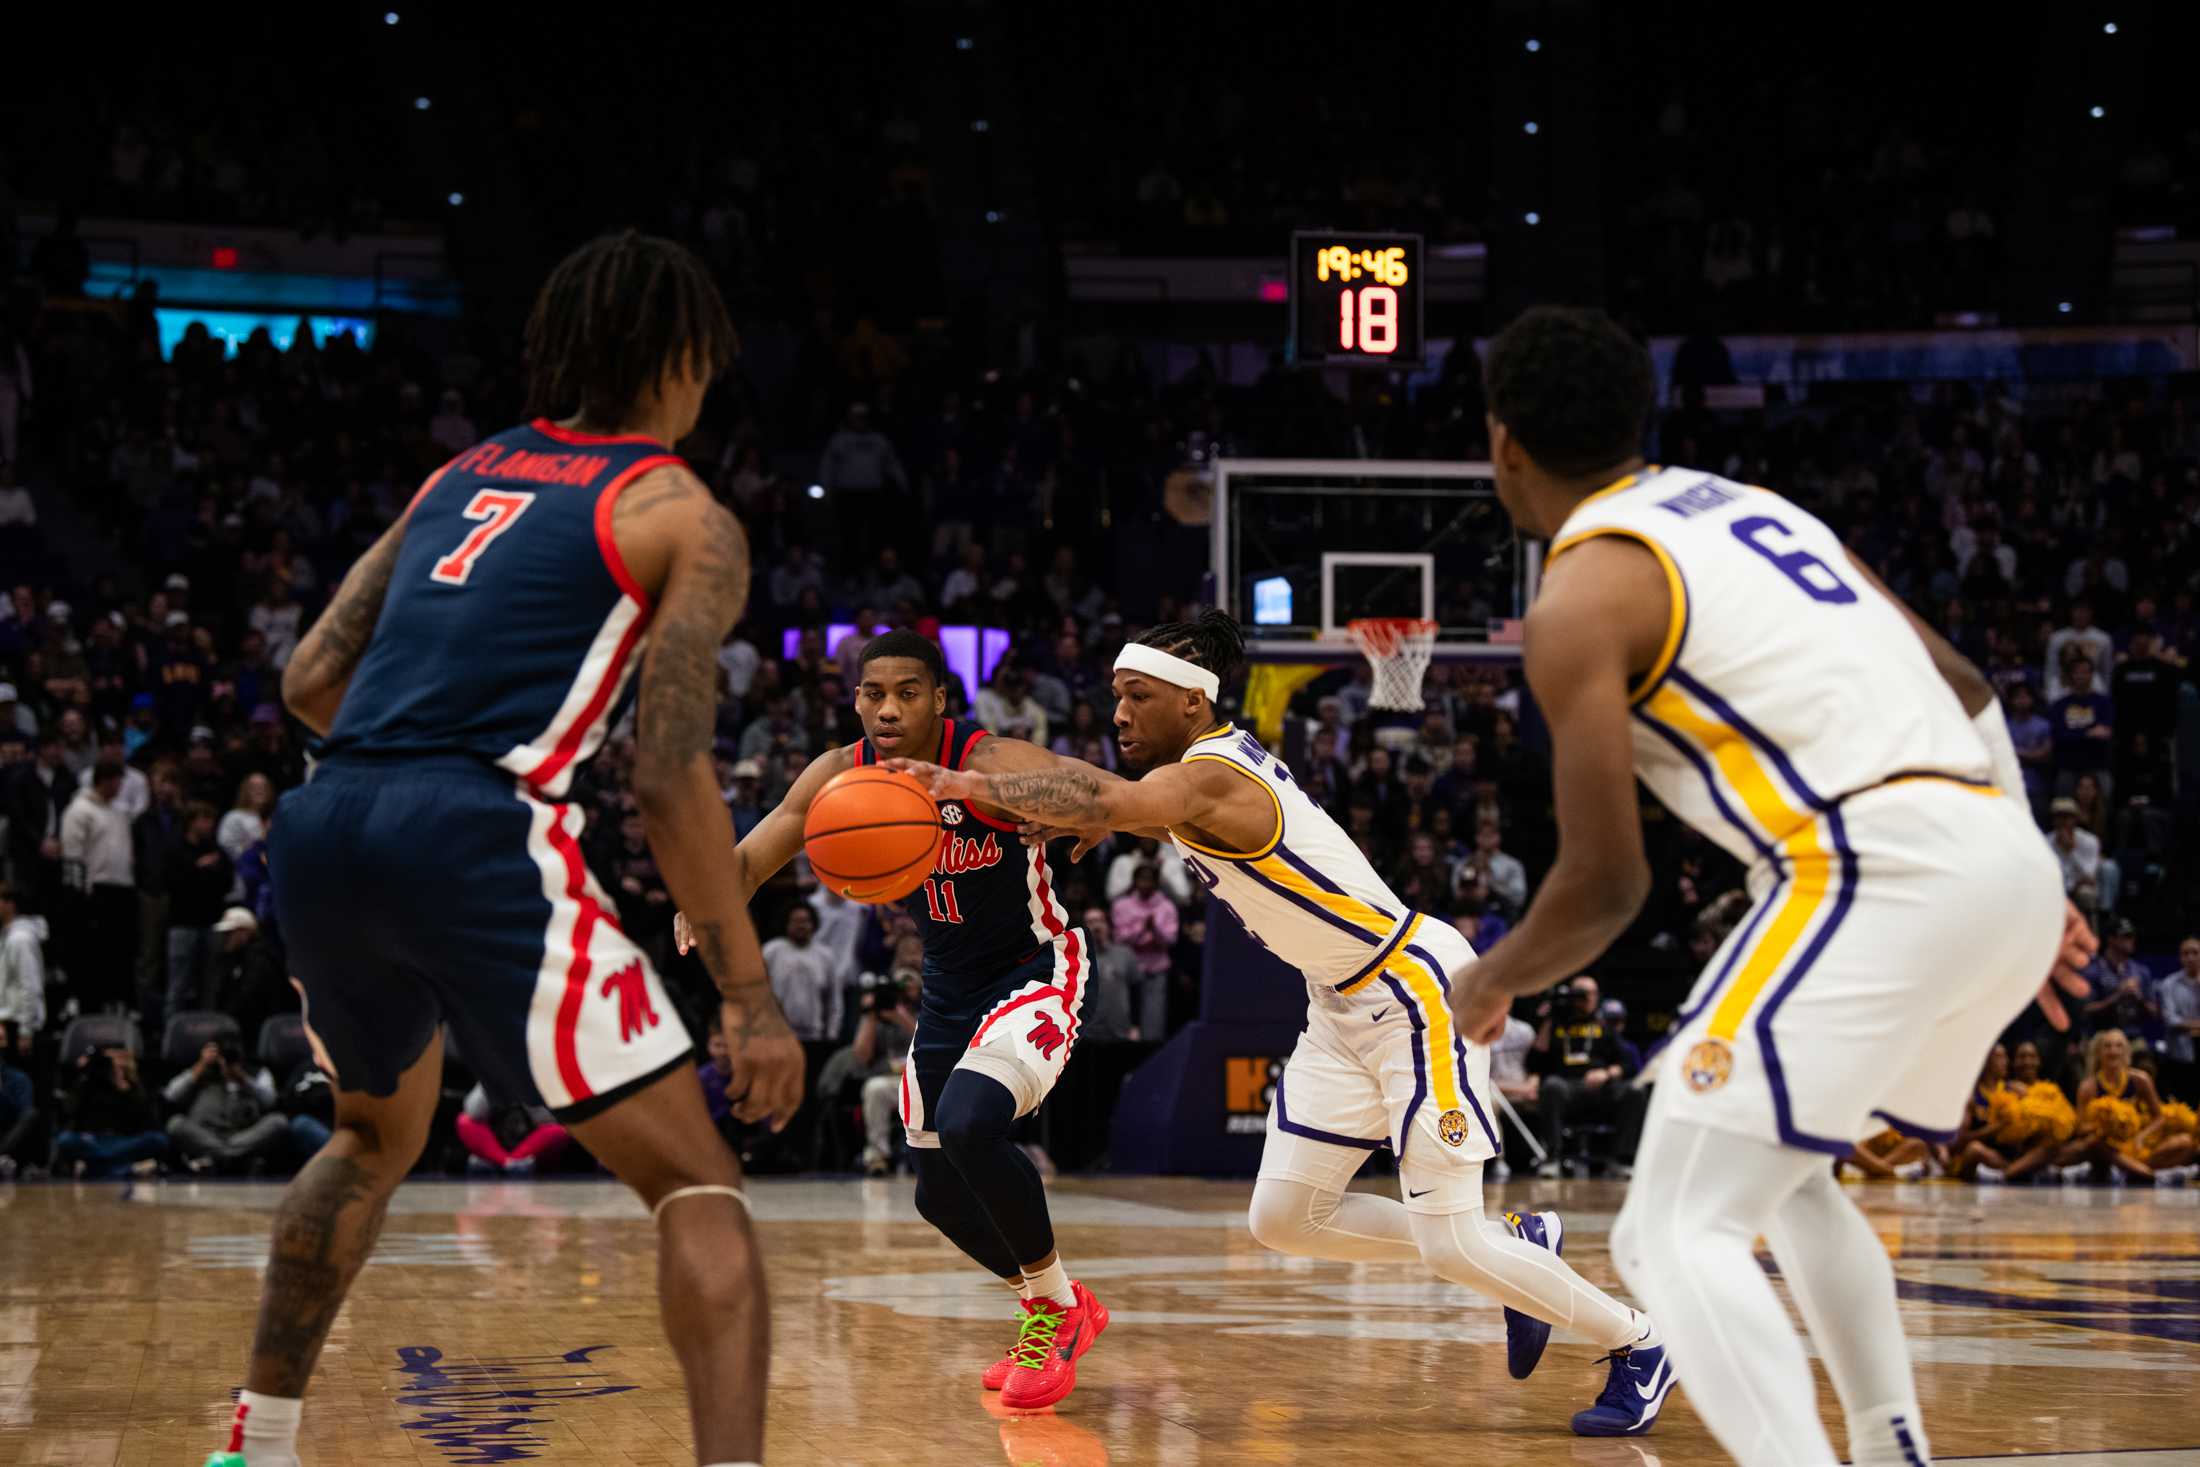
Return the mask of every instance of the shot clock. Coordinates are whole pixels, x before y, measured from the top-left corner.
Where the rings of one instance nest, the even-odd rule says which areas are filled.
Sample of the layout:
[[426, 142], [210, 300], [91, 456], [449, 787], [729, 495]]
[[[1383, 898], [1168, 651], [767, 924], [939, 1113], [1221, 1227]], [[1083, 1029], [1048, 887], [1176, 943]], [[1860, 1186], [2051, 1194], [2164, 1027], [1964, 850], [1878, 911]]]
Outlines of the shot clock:
[[1423, 355], [1423, 242], [1418, 235], [1300, 231], [1292, 236], [1290, 265], [1291, 359], [1297, 363], [1366, 366], [1419, 366]]

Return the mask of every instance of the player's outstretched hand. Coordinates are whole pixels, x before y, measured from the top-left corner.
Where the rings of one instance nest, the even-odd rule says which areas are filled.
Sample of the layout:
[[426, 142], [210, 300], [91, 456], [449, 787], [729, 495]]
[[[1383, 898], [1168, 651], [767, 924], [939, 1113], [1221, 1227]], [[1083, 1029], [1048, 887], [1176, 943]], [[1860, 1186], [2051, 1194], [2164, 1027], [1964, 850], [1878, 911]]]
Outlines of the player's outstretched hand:
[[2038, 1005], [2056, 1030], [2068, 1030], [2071, 1020], [2061, 1000], [2061, 993], [2083, 998], [2091, 992], [2091, 985], [2083, 970], [2090, 964], [2098, 950], [2098, 940], [2090, 925], [2075, 905], [2066, 901], [2065, 926], [2060, 948], [2048, 979], [2042, 986], [2037, 998]]
[[1018, 828], [1024, 845], [1036, 849], [1058, 839], [1070, 839], [1076, 842], [1070, 858], [1072, 864], [1082, 860], [1090, 850], [1107, 838], [1110, 833], [1107, 829], [1082, 830], [1056, 826], [1036, 821], [1028, 821], [1020, 824]]
[[775, 1132], [783, 1130], [803, 1103], [806, 1080], [806, 1055], [800, 1042], [773, 1005], [773, 1013], [760, 1023], [746, 1004], [722, 1004], [722, 1024], [728, 1048], [728, 1094], [735, 1116], [746, 1123], [765, 1122]]
[[976, 798], [980, 787], [980, 777], [970, 772], [949, 770], [935, 764], [912, 760], [896, 758], [881, 761], [881, 767], [910, 775], [918, 780], [936, 800]]
[[683, 912], [676, 911], [673, 920], [673, 937], [677, 953], [683, 956], [689, 953], [694, 945], [694, 934], [692, 925]]
[[1502, 1036], [1510, 1010], [1510, 997], [1481, 982], [1478, 977], [1479, 963], [1463, 969], [1451, 982], [1450, 1001], [1457, 1032], [1473, 1043], [1491, 1046]]

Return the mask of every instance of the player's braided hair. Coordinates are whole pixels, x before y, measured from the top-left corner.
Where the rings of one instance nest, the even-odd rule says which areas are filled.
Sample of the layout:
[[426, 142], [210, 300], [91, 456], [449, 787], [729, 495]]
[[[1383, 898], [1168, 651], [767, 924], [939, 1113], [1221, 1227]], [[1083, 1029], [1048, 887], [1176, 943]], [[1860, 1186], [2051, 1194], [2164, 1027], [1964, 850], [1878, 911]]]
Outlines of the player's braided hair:
[[1210, 610], [1201, 614], [1195, 621], [1166, 623], [1155, 626], [1140, 636], [1136, 641], [1182, 658], [1215, 675], [1219, 681], [1226, 684], [1244, 657], [1243, 630], [1231, 616], [1218, 610]]
[[639, 399], [669, 368], [686, 363], [714, 378], [732, 365], [739, 342], [718, 290], [702, 262], [679, 243], [629, 230], [599, 237], [573, 252], [552, 271], [533, 305], [525, 330], [530, 416], [562, 417], [575, 413], [608, 428], [627, 423]]

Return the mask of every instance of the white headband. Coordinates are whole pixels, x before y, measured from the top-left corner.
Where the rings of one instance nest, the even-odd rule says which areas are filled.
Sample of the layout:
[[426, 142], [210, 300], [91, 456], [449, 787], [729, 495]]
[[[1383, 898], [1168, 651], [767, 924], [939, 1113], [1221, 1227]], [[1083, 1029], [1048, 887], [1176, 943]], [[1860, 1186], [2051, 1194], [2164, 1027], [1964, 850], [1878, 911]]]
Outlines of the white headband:
[[1219, 694], [1219, 679], [1215, 674], [1173, 654], [1145, 644], [1131, 643], [1121, 648], [1113, 669], [1135, 671], [1151, 675], [1175, 686], [1201, 691], [1212, 702]]

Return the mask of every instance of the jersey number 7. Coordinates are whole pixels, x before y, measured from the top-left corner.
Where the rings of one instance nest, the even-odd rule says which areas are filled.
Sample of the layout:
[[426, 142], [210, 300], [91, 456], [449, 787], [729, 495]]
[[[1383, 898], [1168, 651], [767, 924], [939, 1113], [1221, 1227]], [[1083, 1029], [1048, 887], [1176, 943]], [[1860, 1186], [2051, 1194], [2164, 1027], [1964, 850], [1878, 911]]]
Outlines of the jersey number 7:
[[486, 490], [478, 491], [463, 512], [465, 518], [483, 522], [470, 532], [456, 549], [436, 562], [431, 571], [431, 578], [441, 584], [465, 586], [475, 562], [492, 543], [509, 529], [535, 500], [533, 492]]

